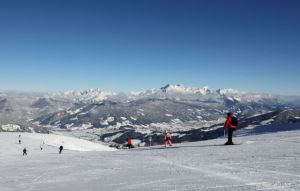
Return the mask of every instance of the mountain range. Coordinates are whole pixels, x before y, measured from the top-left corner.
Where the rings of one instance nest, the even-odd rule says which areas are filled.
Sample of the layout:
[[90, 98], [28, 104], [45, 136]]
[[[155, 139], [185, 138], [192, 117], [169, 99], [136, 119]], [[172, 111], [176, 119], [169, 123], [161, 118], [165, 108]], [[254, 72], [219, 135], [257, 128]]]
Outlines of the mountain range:
[[33, 131], [38, 132], [65, 131], [74, 134], [78, 132], [86, 134], [87, 138], [96, 141], [112, 142], [121, 144], [128, 136], [144, 141], [151, 137], [158, 143], [161, 139], [162, 131], [172, 131], [176, 141], [202, 140], [216, 137], [222, 134], [221, 128], [227, 112], [231, 111], [237, 116], [240, 122], [240, 128], [265, 123], [294, 123], [300, 121], [300, 97], [294, 97], [266, 94], [245, 92], [229, 88], [225, 89], [212, 90], [207, 87], [200, 88], [169, 84], [160, 88], [155, 88], [139, 92], [122, 93], [106, 92], [96, 89], [92, 89], [84, 91], [71, 91], [52, 93], [28, 93], [0, 92], [0, 131]]

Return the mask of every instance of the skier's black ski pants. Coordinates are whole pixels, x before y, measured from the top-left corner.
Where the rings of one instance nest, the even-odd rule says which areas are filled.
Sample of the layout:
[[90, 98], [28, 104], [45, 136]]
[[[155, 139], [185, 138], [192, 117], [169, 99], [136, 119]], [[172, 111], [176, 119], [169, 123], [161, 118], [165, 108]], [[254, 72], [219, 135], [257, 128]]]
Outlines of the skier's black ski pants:
[[234, 129], [232, 128], [228, 128], [228, 143], [234, 143], [232, 141], [232, 137]]

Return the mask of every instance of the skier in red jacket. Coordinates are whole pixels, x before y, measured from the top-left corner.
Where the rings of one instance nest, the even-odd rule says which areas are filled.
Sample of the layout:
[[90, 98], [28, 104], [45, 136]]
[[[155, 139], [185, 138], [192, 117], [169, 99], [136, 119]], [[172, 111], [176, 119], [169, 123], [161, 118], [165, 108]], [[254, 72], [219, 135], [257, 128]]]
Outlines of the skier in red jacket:
[[224, 123], [224, 128], [228, 130], [228, 141], [223, 145], [232, 145], [234, 144], [232, 140], [232, 135], [234, 130], [236, 126], [233, 123], [232, 125], [232, 120], [234, 117], [232, 113], [230, 112], [228, 113], [227, 114], [227, 118], [225, 124]]
[[135, 147], [133, 146], [131, 138], [127, 138], [127, 147], [130, 149]]
[[169, 145], [172, 146], [172, 142], [171, 141], [172, 137], [170, 133], [169, 132], [165, 132], [165, 137], [164, 138], [165, 142], [165, 146], [166, 148], [168, 144]]

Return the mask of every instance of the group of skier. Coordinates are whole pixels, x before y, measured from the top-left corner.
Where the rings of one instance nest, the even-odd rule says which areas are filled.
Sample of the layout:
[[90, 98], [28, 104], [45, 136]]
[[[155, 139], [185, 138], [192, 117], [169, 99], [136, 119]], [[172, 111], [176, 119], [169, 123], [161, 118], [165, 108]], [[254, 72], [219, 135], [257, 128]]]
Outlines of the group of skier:
[[[24, 147], [23, 152], [23, 156], [27, 155], [27, 151], [26, 147]], [[62, 144], [59, 148], [59, 154], [61, 154], [63, 149], [63, 148]], [[44, 150], [42, 149], [44, 148], [40, 147], [41, 150]]]
[[[164, 134], [164, 143], [166, 148], [168, 146], [166, 145], [172, 146], [172, 141], [171, 141], [172, 139], [171, 132], [169, 132], [165, 131]], [[127, 139], [127, 143], [126, 145], [129, 149], [134, 148], [134, 146], [132, 142], [132, 140], [129, 136]], [[152, 137], [149, 137], [149, 146], [152, 146]]]
[[[26, 156], [27, 154], [27, 150], [25, 146], [22, 151], [23, 151], [23, 156]], [[61, 154], [63, 150], [63, 146], [61, 145], [60, 144], [59, 150], [59, 154]], [[19, 135], [19, 144], [21, 144], [21, 135]], [[40, 150], [43, 150], [43, 148], [41, 144], [40, 146]], [[43, 143], [44, 145], [44, 142]]]
[[[224, 132], [226, 128], [228, 132], [228, 141], [223, 145], [233, 145], [232, 137], [233, 133], [234, 130], [237, 125], [237, 120], [235, 116], [230, 112], [228, 114], [227, 112], [227, 117], [226, 121], [224, 125]], [[164, 134], [164, 143], [165, 147], [170, 146], [172, 146], [172, 137], [171, 132], [164, 131], [163, 136]], [[130, 137], [127, 138], [127, 142], [126, 146], [130, 149], [135, 147], [134, 146]], [[61, 154], [64, 146], [60, 145], [59, 150], [59, 154]], [[23, 150], [23, 156], [27, 155], [27, 150], [25, 147]], [[149, 140], [149, 146], [152, 146], [152, 137], [150, 137]], [[21, 135], [19, 135], [19, 144], [21, 144]], [[40, 146], [40, 149], [43, 150], [42, 146]]]
[[[232, 140], [233, 132], [238, 124], [237, 119], [237, 118], [230, 112], [227, 113], [227, 118], [224, 124], [224, 136], [227, 129], [228, 138], [227, 142], [223, 145], [232, 145], [234, 144]], [[166, 148], [168, 146], [172, 146], [172, 137], [171, 132], [164, 131], [163, 133], [164, 137], [164, 144]], [[129, 149], [134, 148], [132, 141], [130, 137], [128, 137], [127, 140], [127, 145], [126, 145]], [[152, 139], [153, 138], [149, 137], [149, 146], [152, 146]]]

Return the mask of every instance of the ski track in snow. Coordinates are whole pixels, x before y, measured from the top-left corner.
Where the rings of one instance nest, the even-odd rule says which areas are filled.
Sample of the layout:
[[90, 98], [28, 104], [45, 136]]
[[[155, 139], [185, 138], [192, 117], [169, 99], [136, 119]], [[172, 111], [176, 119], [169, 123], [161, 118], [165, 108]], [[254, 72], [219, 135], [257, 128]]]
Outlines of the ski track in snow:
[[[85, 152], [66, 150], [59, 156], [57, 147], [45, 145], [42, 152], [39, 148], [41, 141], [31, 136], [25, 136], [22, 145], [17, 144], [18, 138], [16, 133], [0, 133], [0, 191], [65, 191], [69, 190], [76, 191], [95, 191], [99, 190], [108, 191], [186, 191], [255, 191], [259, 190], [270, 191], [300, 191], [300, 131], [284, 132], [252, 136], [234, 137], [234, 142], [243, 144], [231, 146], [223, 146], [225, 139], [218, 139], [200, 142], [177, 144], [167, 148], [158, 146], [108, 152], [95, 151]], [[23, 157], [22, 150], [25, 144], [28, 150], [28, 155]]]

